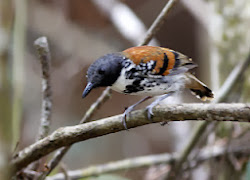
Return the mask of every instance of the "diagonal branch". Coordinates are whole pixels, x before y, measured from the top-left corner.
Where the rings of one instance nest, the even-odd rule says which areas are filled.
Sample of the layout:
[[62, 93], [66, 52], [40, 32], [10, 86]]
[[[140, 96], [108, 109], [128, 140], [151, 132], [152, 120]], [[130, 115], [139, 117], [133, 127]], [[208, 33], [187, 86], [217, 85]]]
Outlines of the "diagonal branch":
[[178, 0], [169, 0], [168, 2], [162, 10], [161, 12], [151, 26], [147, 32], [147, 33], [143, 41], [139, 45], [139, 46], [146, 45], [150, 42], [153, 37], [159, 30], [163, 24], [166, 17], [171, 9], [177, 1]]
[[[26, 148], [15, 155], [11, 163], [16, 171], [18, 171], [30, 163], [50, 153], [55, 150], [64, 146], [68, 146], [78, 142], [97, 137], [112, 133], [118, 132], [124, 130], [121, 120], [122, 115], [113, 116], [96, 121], [74, 126], [68, 127], [60, 128], [50, 135]], [[174, 121], [193, 120], [214, 121], [229, 121], [246, 122], [250, 122], [250, 104], [183, 104], [181, 105], [170, 105], [159, 107], [154, 110], [155, 117], [153, 118], [153, 122], [148, 121], [145, 117], [145, 111], [141, 110], [133, 112], [128, 120], [127, 124], [129, 128], [133, 128], [147, 124], [165, 121]]]
[[238, 81], [244, 75], [245, 71], [249, 68], [250, 62], [250, 50], [248, 56], [244, 61], [239, 62], [236, 66], [231, 72], [220, 89], [220, 90], [217, 95], [217, 97], [213, 102], [213, 103], [217, 103], [225, 101], [226, 97], [228, 97], [229, 94], [232, 89]]

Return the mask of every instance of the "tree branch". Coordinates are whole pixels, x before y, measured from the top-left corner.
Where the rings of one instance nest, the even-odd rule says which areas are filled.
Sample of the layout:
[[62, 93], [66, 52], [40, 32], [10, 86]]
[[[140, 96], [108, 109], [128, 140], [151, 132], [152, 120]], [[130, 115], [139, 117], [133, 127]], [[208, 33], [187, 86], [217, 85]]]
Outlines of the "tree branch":
[[41, 122], [38, 138], [39, 140], [43, 138], [49, 134], [50, 127], [51, 121], [52, 98], [52, 94], [50, 82], [50, 66], [51, 60], [48, 42], [46, 37], [40, 37], [34, 42], [34, 46], [36, 47], [39, 58], [41, 64], [42, 74], [42, 100], [41, 115], [41, 119], [40, 124]]
[[248, 68], [250, 63], [250, 50], [248, 56], [244, 61], [239, 62], [231, 72], [225, 81], [220, 89], [220, 90], [217, 95], [217, 97], [213, 102], [213, 103], [217, 103], [225, 101], [229, 94], [232, 89], [238, 81], [243, 76], [245, 72]]
[[[52, 93], [50, 79], [50, 73], [51, 59], [48, 41], [46, 37], [41, 37], [37, 39], [36, 39], [34, 43], [35, 48], [36, 48], [39, 59], [41, 64], [42, 76], [42, 99], [41, 114], [39, 130], [37, 136], [37, 141], [47, 136], [49, 133], [51, 121], [51, 117], [52, 113], [51, 114], [52, 106]], [[29, 165], [25, 171], [33, 170], [37, 169], [39, 165], [39, 161], [38, 161]]]
[[[105, 164], [97, 165], [82, 169], [67, 172], [68, 176], [73, 179], [88, 178], [86, 177], [96, 176], [107, 173], [111, 173], [125, 170], [148, 167], [161, 164], [165, 164], [174, 163], [179, 156], [178, 154], [174, 153], [173, 154], [163, 153], [164, 154], [151, 155], [132, 158], [122, 160]], [[219, 145], [209, 146], [201, 149], [198, 155], [195, 159], [192, 159], [191, 164], [195, 165], [203, 162], [207, 160], [221, 156], [225, 156], [225, 154], [232, 154], [236, 155], [239, 154], [249, 156], [250, 154], [250, 146], [248, 143], [245, 147], [231, 146], [229, 147], [221, 144]], [[64, 178], [63, 173], [59, 173], [55, 175], [47, 178], [46, 180], [63, 180]]]
[[[114, 26], [124, 38], [131, 42], [132, 45], [135, 46], [140, 43], [141, 39], [143, 38], [147, 31], [147, 29], [144, 23], [143, 22], [136, 14], [125, 2], [114, 0], [104, 0], [106, 1], [100, 0], [94, 0], [92, 1], [101, 12], [110, 19]], [[153, 45], [157, 45], [158, 44], [154, 38], [153, 41]], [[129, 28], [127, 22], [130, 22]], [[126, 18], [126, 20], [123, 19]]]
[[147, 32], [147, 33], [141, 44], [139, 44], [139, 46], [146, 45], [150, 42], [154, 35], [158, 32], [169, 12], [174, 5], [177, 1], [178, 0], [169, 0], [168, 2], [162, 10], [161, 12], [151, 26]]
[[[126, 170], [138, 168], [149, 167], [154, 165], [171, 163], [172, 162], [176, 159], [176, 155], [172, 154], [165, 153], [163, 154], [151, 155], [132, 158], [122, 160], [105, 164], [97, 165], [88, 167], [88, 168], [71, 171], [68, 172], [69, 177], [73, 179], [77, 179], [101, 175], [101, 174], [110, 173]], [[62, 180], [63, 178], [63, 173], [59, 173], [55, 175], [47, 178], [46, 180]]]
[[[11, 162], [17, 172], [18, 171], [30, 163], [40, 158], [61, 147], [71, 145], [74, 143], [101, 136], [112, 133], [118, 132], [124, 130], [124, 128], [121, 122], [122, 115], [113, 116], [96, 121], [74, 126], [68, 127], [60, 128], [54, 132], [50, 135], [39, 141], [33, 144], [16, 154]], [[250, 104], [183, 104], [181, 105], [172, 105], [162, 106], [155, 109], [154, 110], [155, 117], [153, 118], [153, 122], [148, 121], [145, 117], [145, 111], [141, 110], [133, 112], [127, 122], [128, 128], [133, 128], [147, 124], [165, 121], [174, 121], [193, 120], [216, 121], [229, 121], [246, 122], [250, 122]]]

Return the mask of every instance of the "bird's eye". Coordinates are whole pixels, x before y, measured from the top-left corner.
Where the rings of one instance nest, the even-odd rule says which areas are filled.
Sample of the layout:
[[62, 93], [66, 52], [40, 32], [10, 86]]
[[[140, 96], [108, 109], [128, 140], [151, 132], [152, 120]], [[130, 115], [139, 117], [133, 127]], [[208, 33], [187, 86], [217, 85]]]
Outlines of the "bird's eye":
[[100, 74], [104, 74], [105, 72], [105, 70], [101, 68], [98, 70], [99, 75]]

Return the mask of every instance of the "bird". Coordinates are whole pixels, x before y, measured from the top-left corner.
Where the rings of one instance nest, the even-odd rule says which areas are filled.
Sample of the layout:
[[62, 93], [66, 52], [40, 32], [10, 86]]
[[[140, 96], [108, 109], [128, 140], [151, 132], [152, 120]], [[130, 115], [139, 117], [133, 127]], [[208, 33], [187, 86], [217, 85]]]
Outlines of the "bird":
[[112, 90], [125, 94], [134, 95], [144, 95], [146, 97], [127, 108], [123, 114], [122, 119], [122, 124], [127, 131], [126, 119], [135, 107], [145, 101], [155, 96], [160, 96], [146, 107], [147, 117], [151, 121], [153, 116], [153, 108], [166, 98], [176, 93], [181, 92], [185, 89], [189, 89], [195, 96], [203, 101], [212, 100], [214, 96], [213, 92], [206, 85], [193, 75], [192, 71], [189, 71], [198, 66], [192, 59], [181, 53], [168, 48], [156, 46], [138, 46], [129, 48], [121, 52], [111, 53], [105, 55], [99, 58], [90, 65], [87, 71], [87, 84], [82, 94], [82, 98], [85, 98], [94, 88], [110, 86]]

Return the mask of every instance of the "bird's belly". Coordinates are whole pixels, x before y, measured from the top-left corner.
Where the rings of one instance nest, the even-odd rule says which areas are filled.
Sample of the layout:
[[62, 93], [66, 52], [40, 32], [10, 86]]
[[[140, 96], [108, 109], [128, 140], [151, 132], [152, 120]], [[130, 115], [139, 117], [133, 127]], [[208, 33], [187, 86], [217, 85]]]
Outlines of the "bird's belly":
[[133, 81], [125, 84], [122, 84], [118, 83], [110, 87], [114, 90], [120, 93], [128, 94], [133, 95], [159, 95], [163, 94], [168, 93], [169, 85], [167, 84], [163, 84], [157, 85], [153, 83], [149, 84], [146, 86], [143, 84], [142, 83], [138, 84], [133, 84]]
[[155, 78], [145, 78], [141, 79], [141, 78], [128, 79], [123, 76], [120, 76], [117, 80], [111, 87], [114, 90], [121, 93], [133, 95], [146, 95], [150, 96], [166, 94], [170, 92], [174, 92], [182, 90], [185, 86], [185, 75], [181, 74], [183, 75], [177, 75], [169, 77]]

